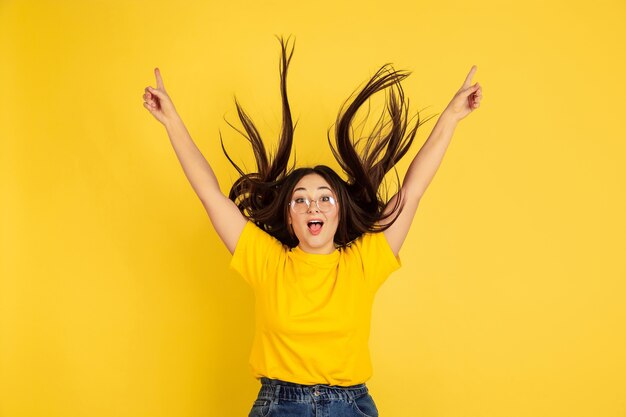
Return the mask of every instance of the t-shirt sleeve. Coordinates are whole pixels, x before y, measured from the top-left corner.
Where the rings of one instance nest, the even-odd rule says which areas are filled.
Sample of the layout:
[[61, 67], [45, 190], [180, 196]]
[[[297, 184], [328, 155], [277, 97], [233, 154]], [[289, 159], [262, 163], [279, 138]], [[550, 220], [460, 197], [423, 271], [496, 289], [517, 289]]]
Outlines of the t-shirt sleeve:
[[391, 273], [398, 269], [402, 266], [400, 257], [394, 254], [383, 232], [376, 233], [365, 233], [355, 241], [355, 245], [360, 253], [365, 279], [371, 284], [373, 289], [376, 290], [384, 283]]
[[248, 284], [254, 287], [266, 278], [267, 272], [275, 269], [285, 253], [285, 248], [280, 241], [258, 227], [253, 221], [248, 221], [244, 227], [236, 246], [230, 263], [230, 267], [240, 274]]

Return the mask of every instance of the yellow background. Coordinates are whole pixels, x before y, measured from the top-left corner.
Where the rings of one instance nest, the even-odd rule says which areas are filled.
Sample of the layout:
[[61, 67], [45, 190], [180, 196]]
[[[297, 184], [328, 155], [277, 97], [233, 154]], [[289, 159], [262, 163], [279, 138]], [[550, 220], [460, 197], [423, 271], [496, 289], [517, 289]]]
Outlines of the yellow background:
[[[230, 258], [186, 179], [163, 127], [142, 107], [144, 86], [155, 85], [153, 67], [161, 68], [165, 85], [196, 143], [213, 166], [225, 193], [237, 175], [221, 152], [218, 130], [235, 160], [252, 167], [252, 155], [246, 141], [222, 117], [239, 127], [233, 98], [234, 94], [249, 112], [269, 144], [275, 144], [281, 121], [278, 69], [279, 44], [274, 35], [293, 35], [297, 43], [287, 82], [296, 128], [298, 164], [334, 163], [325, 139], [341, 103], [385, 62], [413, 73], [402, 83], [413, 114], [419, 109], [424, 117], [443, 111], [474, 63], [484, 96], [481, 107], [461, 122], [436, 177], [423, 198], [401, 255], [404, 265], [382, 287], [375, 301], [371, 340], [374, 375], [367, 383], [382, 416], [471, 417], [617, 417], [626, 415], [626, 220], [626, 137], [624, 129], [626, 6], [623, 0], [591, 2], [409, 1], [294, 2], [41, 1], [0, 1], [0, 237], [0, 417], [149, 416], [247, 416], [260, 384], [250, 376], [247, 362], [253, 334], [253, 292], [228, 266]], [[416, 142], [398, 168], [401, 176], [434, 125], [433, 119], [420, 128]]]

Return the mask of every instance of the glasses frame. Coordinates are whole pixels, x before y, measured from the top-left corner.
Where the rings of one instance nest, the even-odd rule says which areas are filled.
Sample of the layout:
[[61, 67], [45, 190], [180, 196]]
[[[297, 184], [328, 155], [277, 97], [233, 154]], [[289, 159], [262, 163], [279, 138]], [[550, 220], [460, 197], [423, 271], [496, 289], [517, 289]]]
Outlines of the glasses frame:
[[[311, 204], [314, 202], [318, 210], [323, 213], [326, 213], [332, 210], [332, 208], [336, 208], [337, 202], [336, 198], [333, 196], [323, 196], [315, 200], [311, 200], [306, 197], [297, 197], [300, 198], [304, 198], [307, 205], [307, 210], [301, 213], [297, 212], [294, 207], [296, 199], [292, 199], [288, 204], [292, 211], [297, 214], [304, 214], [308, 212], [311, 208]], [[331, 202], [332, 207], [328, 211], [324, 211], [320, 208], [318, 203], [319, 199], [325, 197], [329, 197]]]

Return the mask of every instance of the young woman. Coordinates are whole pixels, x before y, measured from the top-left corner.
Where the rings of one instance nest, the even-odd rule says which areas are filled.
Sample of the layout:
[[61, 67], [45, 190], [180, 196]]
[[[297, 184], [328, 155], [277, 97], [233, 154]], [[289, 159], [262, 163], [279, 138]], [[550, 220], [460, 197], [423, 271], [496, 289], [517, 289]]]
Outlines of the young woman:
[[[156, 87], [145, 88], [143, 106], [165, 127], [184, 172], [203, 204], [217, 233], [233, 256], [230, 264], [253, 288], [256, 299], [256, 332], [250, 357], [251, 372], [262, 384], [249, 416], [312, 416], [378, 416], [378, 411], [365, 383], [372, 375], [368, 343], [372, 302], [377, 290], [390, 274], [400, 266], [399, 251], [408, 232], [420, 200], [438, 168], [458, 123], [479, 106], [482, 95], [480, 84], [470, 84], [477, 67], [472, 67], [463, 84], [438, 119], [430, 135], [410, 165], [401, 187], [390, 200], [382, 193], [384, 177], [407, 152], [421, 123], [406, 134], [408, 106], [405, 102], [400, 81], [410, 74], [390, 69], [387, 64], [376, 73], [336, 120], [335, 147], [328, 138], [333, 153], [345, 174], [346, 181], [326, 165], [304, 168], [288, 167], [294, 132], [286, 90], [286, 74], [293, 50], [287, 56], [285, 41], [279, 37], [281, 45], [280, 67], [283, 123], [278, 149], [273, 157], [268, 156], [259, 133], [235, 99], [238, 113], [256, 157], [257, 173], [244, 173], [232, 160], [222, 145], [225, 155], [242, 176], [232, 186], [228, 197], [222, 194], [212, 169], [194, 143], [165, 89], [159, 69], [155, 67]], [[391, 89], [387, 104], [391, 121], [378, 126], [365, 140], [353, 138], [352, 120], [359, 109], [374, 93]]]

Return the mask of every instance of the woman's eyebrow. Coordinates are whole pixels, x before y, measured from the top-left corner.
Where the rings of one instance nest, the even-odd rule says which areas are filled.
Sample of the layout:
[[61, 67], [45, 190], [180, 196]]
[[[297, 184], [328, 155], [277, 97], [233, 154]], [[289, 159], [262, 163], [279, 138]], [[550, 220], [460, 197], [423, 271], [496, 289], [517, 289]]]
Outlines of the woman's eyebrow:
[[[317, 190], [322, 189], [326, 189], [330, 191], [332, 191], [329, 187], [323, 186], [321, 186], [317, 188], [319, 189]], [[303, 187], [299, 187], [299, 188], [294, 189], [294, 192], [301, 190], [305, 191], [307, 190]]]

